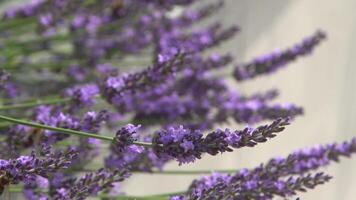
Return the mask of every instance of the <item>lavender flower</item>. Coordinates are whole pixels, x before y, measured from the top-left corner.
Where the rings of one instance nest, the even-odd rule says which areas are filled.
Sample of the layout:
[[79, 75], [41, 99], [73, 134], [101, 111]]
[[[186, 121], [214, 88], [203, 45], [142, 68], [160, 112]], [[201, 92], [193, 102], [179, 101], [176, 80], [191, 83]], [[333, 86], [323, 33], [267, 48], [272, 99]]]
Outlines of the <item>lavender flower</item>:
[[220, 24], [216, 24], [204, 30], [199, 30], [192, 33], [188, 34], [177, 32], [177, 30], [173, 29], [173, 33], [168, 30], [159, 32], [159, 35], [155, 37], [160, 37], [160, 40], [156, 47], [157, 57], [158, 55], [157, 61], [164, 61], [171, 58], [173, 56], [179, 51], [191, 53], [195, 53], [200, 52], [208, 48], [219, 45], [223, 41], [227, 40], [236, 34], [239, 30], [238, 26], [234, 26], [226, 29], [227, 30], [220, 31]]
[[76, 86], [72, 88], [67, 89], [66, 92], [66, 96], [70, 96], [72, 98], [74, 106], [77, 107], [87, 107], [93, 105], [95, 102], [95, 98], [99, 93], [99, 88], [94, 84], [85, 84], [87, 85], [80, 86]]
[[106, 122], [108, 120], [109, 116], [108, 112], [105, 110], [103, 110], [99, 112], [91, 111], [89, 111], [84, 114], [81, 124], [81, 130], [87, 132], [99, 132], [100, 129], [102, 124]]
[[[157, 156], [152, 148], [143, 148], [136, 145], [130, 145], [125, 148], [123, 152], [119, 152], [111, 150], [110, 155], [105, 158], [105, 167], [112, 169], [123, 168], [127, 168], [133, 171], [143, 171], [150, 172], [156, 169], [162, 170], [166, 163], [172, 159], [168, 158], [161, 158]], [[151, 142], [153, 138], [147, 137], [143, 140], [146, 142]]]
[[111, 189], [114, 185], [113, 184], [117, 182], [121, 182], [125, 179], [129, 177], [130, 174], [124, 169], [120, 170], [116, 170], [112, 171], [103, 169], [99, 169], [98, 171], [91, 173], [86, 174], [78, 180], [74, 182], [67, 188], [61, 188], [57, 190], [57, 195], [54, 196], [54, 199], [74, 199], [83, 200], [90, 196], [94, 195], [94, 196], [98, 194], [98, 192]]
[[184, 61], [184, 54], [177, 53], [173, 58], [158, 64], [145, 70], [136, 73], [130, 74], [125, 75], [120, 77], [108, 77], [105, 81], [103, 91], [104, 91], [104, 95], [110, 103], [117, 104], [116, 101], [120, 101], [123, 97], [124, 98], [126, 93], [131, 94], [138, 90], [145, 90], [143, 89], [150, 86], [160, 82], [164, 82], [168, 77], [172, 76], [177, 69], [177, 65]]
[[21, 156], [15, 159], [4, 160], [0, 160], [1, 177], [0, 184], [0, 195], [6, 186], [10, 184], [18, 184], [21, 182], [28, 182], [36, 179], [37, 176], [41, 176], [46, 177], [51, 173], [53, 173], [58, 170], [68, 168], [71, 162], [77, 154], [74, 150], [70, 149], [65, 152], [58, 152], [52, 153], [49, 147], [43, 147], [41, 151], [41, 155], [45, 158], [41, 158], [35, 155], [34, 151], [28, 156]]
[[186, 27], [190, 26], [195, 23], [202, 20], [207, 18], [214, 14], [220, 9], [223, 7], [223, 1], [217, 1], [219, 2], [214, 2], [196, 10], [186, 10], [181, 14], [183, 15], [176, 17], [178, 18], [173, 18], [169, 19], [172, 21], [169, 23], [173, 25], [171, 26], [180, 27]]
[[188, 163], [201, 158], [201, 154], [206, 153], [214, 155], [228, 151], [230, 153], [233, 149], [231, 148], [252, 147], [259, 143], [266, 142], [268, 138], [274, 137], [276, 133], [283, 131], [285, 126], [289, 124], [287, 119], [277, 119], [271, 124], [257, 127], [256, 129], [246, 128], [244, 130], [232, 132], [228, 129], [224, 131], [218, 129], [215, 132], [208, 133], [205, 138], [199, 130], [193, 131], [185, 129], [181, 126], [177, 128], [172, 127], [166, 130], [157, 131], [153, 138], [154, 149], [158, 157], [168, 157], [177, 159], [181, 165], [181, 163]]
[[48, 179], [41, 176], [37, 176], [35, 180], [28, 182], [24, 185], [24, 187], [23, 194], [26, 199], [31, 200], [38, 200], [36, 199], [44, 200], [48, 200], [47, 195], [43, 194], [42, 190], [47, 190], [49, 187], [49, 183]]
[[279, 118], [294, 117], [300, 115], [304, 113], [302, 108], [291, 104], [284, 104], [286, 105], [281, 104], [269, 105], [263, 101], [255, 100], [250, 100], [243, 102], [226, 102], [220, 109], [218, 115], [217, 113], [217, 117], [221, 122], [221, 120], [225, 121], [228, 116], [232, 116], [236, 122], [241, 123], [243, 122], [252, 124], [258, 122], [265, 120], [271, 120]]
[[311, 148], [307, 148], [295, 151], [285, 158], [276, 158], [272, 159], [266, 164], [266, 168], [271, 169], [279, 169], [278, 172], [279, 174], [284, 175], [301, 174], [306, 173], [312, 170], [315, 170], [328, 165], [332, 162], [339, 162], [339, 157], [350, 157], [351, 155], [356, 153], [356, 137], [351, 140], [340, 143], [335, 143], [323, 145], [319, 145]]
[[[79, 144], [75, 147], [76, 149], [79, 153], [78, 158], [74, 161], [75, 167], [80, 168], [84, 168], [87, 164], [91, 162], [93, 158], [99, 155], [101, 151], [100, 144], [101, 146], [101, 141], [97, 139], [93, 138], [79, 138]], [[107, 111], [93, 112], [95, 111], [90, 111], [86, 113], [85, 113], [82, 120], [80, 130], [82, 131], [94, 133], [98, 133], [102, 126], [108, 119], [108, 115]]]
[[111, 153], [106, 159], [105, 157], [105, 166], [108, 168], [114, 169], [123, 168], [130, 168], [130, 163], [134, 161], [140, 153], [142, 153], [144, 149], [142, 147], [135, 145], [131, 145], [134, 141], [138, 140], [139, 134], [138, 136], [137, 129], [141, 126], [135, 126], [131, 124], [129, 124], [119, 129], [121, 130], [117, 131], [116, 136], [110, 147]]
[[276, 196], [288, 197], [294, 195], [299, 191], [303, 192], [307, 189], [312, 189], [317, 185], [327, 182], [331, 177], [322, 173], [309, 174], [310, 172], [318, 169], [323, 166], [329, 165], [331, 161], [339, 162], [339, 157], [343, 156], [348, 157], [352, 154], [356, 153], [356, 138], [339, 144], [335, 143], [298, 150], [292, 153], [285, 158], [274, 158], [263, 164], [251, 170], [243, 169], [232, 175], [216, 173], [202, 178], [198, 180], [193, 181], [187, 194], [174, 198], [191, 199], [206, 199], [226, 197], [248, 199], [271, 199]]
[[[90, 132], [98, 132], [104, 123], [104, 122], [108, 120], [108, 115], [106, 111], [97, 112], [89, 111], [83, 115], [82, 119], [75, 117], [72, 115], [62, 113], [61, 111], [54, 107], [48, 106], [38, 106], [33, 113], [33, 121], [50, 126], [64, 128], [74, 130], [78, 130]], [[3, 152], [2, 156], [6, 158], [10, 155], [10, 157], [18, 156], [22, 151], [34, 145], [38, 145], [42, 143], [53, 144], [66, 139], [70, 136], [69, 135], [54, 131], [32, 128], [27, 126], [15, 125], [10, 128], [6, 133], [7, 136], [6, 143], [2, 143], [4, 149], [9, 149]], [[97, 139], [89, 138], [80, 138], [79, 141], [80, 145], [77, 148], [81, 149], [83, 153], [80, 157], [80, 159], [92, 159], [83, 155], [96, 152], [98, 150], [96, 145], [100, 143]], [[89, 149], [94, 151], [95, 152], [89, 151]], [[83, 150], [85, 146], [86, 151]]]
[[262, 177], [257, 174], [249, 174], [247, 171], [245, 174], [229, 175], [216, 173], [193, 182], [188, 191], [185, 195], [171, 197], [170, 199], [197, 199], [201, 200], [208, 199], [220, 199], [224, 198], [229, 199], [254, 199], [263, 200], [272, 199], [276, 196], [287, 197], [293, 196], [298, 192], [304, 192], [308, 189], [312, 189], [318, 185], [323, 184], [329, 181], [331, 177], [322, 173], [310, 174], [303, 176], [292, 177], [285, 179], [275, 179]]
[[[130, 112], [136, 112], [137, 118], [152, 118], [149, 116], [153, 116], [158, 119], [162, 118], [170, 120], [175, 120], [179, 117], [183, 116], [188, 117], [189, 112], [194, 114], [194, 110], [201, 110], [200, 107], [208, 107], [207, 103], [200, 103], [205, 99], [209, 99], [212, 97], [202, 98], [204, 97], [213, 90], [226, 90], [219, 81], [203, 81], [207, 78], [201, 74], [205, 71], [212, 69], [219, 69], [231, 61], [231, 56], [227, 55], [221, 56], [214, 54], [207, 59], [204, 59], [199, 56], [191, 56], [185, 60], [187, 66], [189, 65], [190, 69], [183, 70], [184, 77], [177, 80], [173, 79], [168, 80], [165, 85], [156, 86], [149, 90], [139, 92], [123, 97], [114, 98], [114, 103], [121, 113]], [[190, 87], [186, 87], [189, 82]]]
[[76, 199], [80, 200], [85, 199], [91, 196], [96, 196], [99, 192], [111, 190], [118, 182], [121, 182], [125, 179], [130, 175], [127, 170], [123, 169], [119, 170], [114, 170], [100, 169], [94, 172], [87, 173], [83, 176], [79, 178], [76, 178], [67, 174], [60, 173], [56, 173], [51, 177], [47, 180], [49, 192], [48, 193], [43, 191], [38, 190], [40, 185], [37, 182], [26, 185], [25, 195], [29, 199], [33, 198], [37, 198], [60, 200], [67, 200]]
[[40, 7], [45, 1], [43, 0], [33, 0], [28, 4], [22, 7], [16, 8], [11, 9], [6, 12], [4, 17], [10, 19], [19, 16], [24, 17], [28, 17], [34, 15], [34, 13], [38, 11]]
[[115, 152], [120, 153], [124, 151], [126, 147], [130, 145], [135, 141], [138, 139], [137, 129], [141, 126], [135, 126], [131, 124], [129, 124], [119, 129], [121, 130], [117, 131], [116, 136], [113, 142], [112, 149]]
[[236, 66], [234, 73], [236, 80], [240, 81], [253, 78], [259, 75], [273, 72], [280, 68], [285, 66], [299, 57], [309, 55], [312, 51], [320, 42], [326, 38], [326, 34], [322, 31], [318, 31], [311, 36], [304, 39], [300, 44], [296, 44], [294, 47], [281, 51], [276, 51], [271, 54], [263, 55], [259, 57], [248, 63]]
[[[43, 121], [39, 120], [39, 122], [48, 125], [55, 127], [60, 127], [75, 130], [79, 130], [80, 126], [80, 124], [79, 120], [71, 115], [62, 113], [63, 112], [58, 112], [60, 113], [55, 113], [51, 116], [47, 116], [49, 117], [45, 119], [42, 118]], [[44, 129], [42, 133], [42, 130], [40, 135], [39, 133], [40, 140], [41, 140], [49, 144], [51, 144], [69, 137], [67, 134], [60, 133], [53, 131], [45, 130]]]

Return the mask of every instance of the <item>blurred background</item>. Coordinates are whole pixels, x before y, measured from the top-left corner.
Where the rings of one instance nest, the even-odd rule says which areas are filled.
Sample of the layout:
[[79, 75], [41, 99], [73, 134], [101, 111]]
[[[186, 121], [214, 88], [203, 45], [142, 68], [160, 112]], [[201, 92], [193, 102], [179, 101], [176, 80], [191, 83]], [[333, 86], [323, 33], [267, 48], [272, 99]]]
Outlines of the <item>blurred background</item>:
[[[255, 56], [266, 53], [278, 48], [286, 48], [301, 40], [302, 38], [311, 34], [317, 29], [325, 30], [328, 34], [328, 40], [315, 49], [313, 55], [301, 59], [271, 76], [266, 76], [236, 85], [236, 89], [245, 93], [251, 93], [277, 87], [280, 91], [278, 102], [292, 102], [305, 108], [305, 115], [297, 118], [285, 131], [276, 138], [266, 143], [253, 148], [245, 148], [232, 153], [227, 153], [220, 156], [206, 156], [193, 164], [180, 166], [179, 170], [190, 169], [227, 169], [253, 167], [277, 155], [285, 155], [294, 150], [304, 147], [312, 146], [321, 143], [340, 142], [356, 136], [356, 81], [355, 77], [356, 59], [356, 28], [355, 13], [356, 1], [352, 0], [335, 1], [331, 0], [318, 1], [302, 0], [295, 1], [277, 0], [270, 1], [252, 0], [226, 0], [225, 8], [217, 14], [218, 19], [223, 21], [226, 25], [233, 24], [239, 24], [242, 30], [233, 41], [222, 44], [223, 53], [229, 51], [236, 56], [236, 62], [248, 61]], [[356, 177], [356, 159], [342, 159], [340, 164], [333, 164], [325, 170], [334, 177], [330, 182], [306, 193], [298, 196], [302, 199], [314, 199], [333, 200], [337, 199], [350, 200], [355, 199]], [[123, 188], [130, 194], [150, 194], [166, 192], [175, 192], [185, 190], [195, 176], [145, 175], [136, 175], [127, 181]], [[166, 169], [178, 169], [177, 164], [172, 163]], [[203, 0], [202, 4], [208, 3], [208, 0]]]

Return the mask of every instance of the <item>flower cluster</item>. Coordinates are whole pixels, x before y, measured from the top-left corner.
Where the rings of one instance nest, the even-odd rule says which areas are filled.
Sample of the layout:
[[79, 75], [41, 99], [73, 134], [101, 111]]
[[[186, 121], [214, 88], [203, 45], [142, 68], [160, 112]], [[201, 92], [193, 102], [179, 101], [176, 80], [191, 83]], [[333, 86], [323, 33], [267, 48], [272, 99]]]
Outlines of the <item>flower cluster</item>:
[[321, 173], [310, 174], [298, 176], [294, 176], [284, 179], [275, 179], [262, 177], [257, 174], [252, 174], [247, 171], [243, 171], [235, 175], [231, 175], [215, 173], [207, 177], [203, 177], [202, 179], [194, 181], [190, 187], [188, 194], [184, 196], [174, 196], [169, 199], [174, 200], [178, 199], [182, 200], [191, 199], [197, 200], [215, 199], [220, 199], [224, 198], [231, 199], [252, 199], [263, 200], [272, 199], [276, 196], [287, 197], [293, 196], [299, 191], [305, 192], [308, 189], [312, 189], [318, 185], [328, 182], [331, 178], [331, 176]]
[[117, 131], [116, 136], [113, 141], [111, 147], [110, 146], [111, 153], [105, 160], [105, 166], [109, 168], [117, 168], [130, 167], [131, 162], [132, 162], [137, 159], [138, 155], [144, 151], [145, 150], [141, 147], [137, 145], [133, 145], [133, 142], [138, 140], [139, 139], [139, 135], [137, 131], [140, 126], [135, 126], [131, 124], [128, 124]]
[[[99, 192], [107, 190], [111, 190], [115, 185], [115, 183], [121, 182], [130, 176], [129, 172], [126, 170], [112, 170], [100, 169], [96, 171], [88, 173], [79, 178], [75, 178], [64, 174], [59, 172], [48, 178], [38, 177], [32, 181], [26, 183], [24, 193], [23, 191], [25, 197], [30, 200], [43, 199], [65, 200], [78, 199], [82, 200], [86, 199], [91, 196], [96, 196]], [[47, 193], [46, 190], [50, 190]]]
[[232, 175], [217, 173], [207, 176], [193, 182], [187, 194], [183, 196], [172, 197], [171, 199], [208, 199], [213, 197], [217, 199], [227, 197], [241, 199], [271, 199], [275, 196], [279, 196], [286, 197], [295, 195], [297, 191], [303, 191], [314, 188], [317, 185], [327, 182], [331, 177], [322, 173], [311, 173], [311, 171], [317, 170], [322, 167], [330, 164], [331, 161], [339, 161], [339, 157], [348, 157], [356, 153], [356, 140], [354, 137], [352, 140], [341, 143], [334, 143], [311, 148], [298, 150], [290, 154], [285, 158], [274, 158], [263, 164], [251, 170], [243, 169]]
[[140, 126], [135, 126], [131, 124], [130, 124], [123, 127], [118, 131], [117, 130], [116, 136], [113, 142], [112, 149], [115, 152], [120, 153], [124, 151], [127, 146], [133, 144], [133, 142], [137, 140], [138, 138], [137, 130], [139, 127]]
[[[1, 171], [0, 182], [0, 194], [3, 192], [5, 187], [10, 184], [18, 184], [22, 182], [29, 182], [35, 180], [39, 176], [46, 177], [50, 173], [56, 172], [58, 170], [64, 169], [69, 167], [73, 159], [77, 156], [77, 152], [72, 149], [64, 152], [51, 152], [49, 147], [44, 146], [41, 150], [41, 154], [37, 156], [33, 151], [30, 156], [21, 156], [15, 159], [4, 160], [0, 160], [0, 167]], [[43, 155], [43, 158], [39, 157]]]
[[57, 194], [55, 194], [53, 199], [74, 199], [83, 200], [90, 196], [94, 196], [98, 194], [98, 192], [105, 190], [110, 190], [114, 186], [113, 183], [121, 182], [125, 179], [129, 177], [130, 174], [125, 170], [116, 170], [112, 171], [108, 170], [100, 169], [95, 172], [85, 174], [84, 176], [77, 180], [71, 179], [68, 185], [68, 181], [66, 187], [62, 187], [57, 190]]
[[185, 129], [181, 126], [177, 128], [172, 127], [166, 130], [159, 130], [153, 137], [154, 150], [158, 157], [169, 157], [177, 159], [181, 163], [188, 163], [201, 158], [201, 154], [206, 153], [214, 155], [225, 152], [231, 152], [233, 148], [252, 147], [259, 143], [265, 142], [270, 138], [276, 137], [275, 133], [283, 131], [285, 126], [289, 124], [287, 119], [278, 119], [269, 125], [260, 126], [254, 129], [248, 128], [238, 131], [230, 131], [229, 129], [223, 130], [218, 130], [208, 133], [204, 138], [202, 133], [198, 130], [192, 131], [188, 129]]
[[87, 107], [93, 105], [94, 105], [96, 96], [99, 95], [99, 88], [94, 84], [88, 84], [86, 85], [80, 86], [76, 86], [72, 88], [68, 88], [66, 91], [66, 95], [71, 97], [74, 105], [77, 107]]

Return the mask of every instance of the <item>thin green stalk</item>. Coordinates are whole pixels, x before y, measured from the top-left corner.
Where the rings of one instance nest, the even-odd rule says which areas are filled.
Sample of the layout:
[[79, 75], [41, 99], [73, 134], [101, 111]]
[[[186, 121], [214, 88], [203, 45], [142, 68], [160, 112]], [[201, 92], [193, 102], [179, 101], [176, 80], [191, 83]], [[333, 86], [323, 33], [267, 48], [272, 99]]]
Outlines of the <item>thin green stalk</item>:
[[14, 19], [16, 20], [1, 21], [0, 24], [0, 31], [8, 30], [12, 30], [16, 27], [22, 27], [26, 25], [30, 24], [37, 21], [35, 17], [27, 17], [29, 18]]
[[0, 123], [0, 128], [3, 128], [8, 127], [12, 124], [8, 122], [2, 122], [4, 123]]
[[0, 111], [16, 109], [32, 107], [42, 105], [49, 105], [62, 103], [67, 102], [71, 100], [71, 98], [64, 98], [62, 99], [57, 99], [41, 100], [37, 100], [33, 102], [26, 102], [17, 104], [9, 105], [4, 105], [0, 106]]
[[20, 186], [18, 186], [16, 187], [12, 186], [8, 188], [8, 191], [12, 193], [21, 193], [23, 190], [24, 189]]
[[167, 197], [174, 195], [180, 195], [186, 193], [186, 191], [179, 191], [181, 192], [165, 193], [161, 194], [149, 195], [146, 197], [164, 197], [169, 196]]
[[[42, 99], [34, 98], [25, 98], [27, 99], [23, 99], [19, 102], [23, 103], [28, 102], [33, 102], [41, 100], [43, 101]], [[12, 103], [14, 99], [10, 98], [0, 98], [0, 102], [4, 103], [2, 104], [7, 104]], [[59, 99], [61, 97], [57, 95], [48, 95], [43, 98], [47, 100]]]
[[[157, 175], [155, 174], [164, 175], [172, 175], [177, 176], [175, 175], [183, 176], [188, 175], [186, 176], [196, 175], [200, 175], [211, 174], [215, 172], [218, 173], [225, 173], [230, 174], [235, 173], [238, 171], [235, 169], [233, 170], [202, 170], [188, 171], [184, 170], [180, 171], [169, 170], [159, 171], [153, 171], [149, 172], [143, 171], [131, 171], [132, 174], [142, 174]], [[91, 172], [95, 171], [100, 168], [102, 167], [100, 166], [101, 167], [91, 168], [93, 167], [83, 168], [75, 171], [82, 172]]]
[[185, 193], [183, 190], [182, 192], [166, 193], [150, 195], [142, 196], [116, 196], [104, 195], [100, 195], [101, 198], [107, 200], [158, 200], [169, 199], [170, 196], [176, 195], [180, 195]]
[[[160, 171], [156, 170], [152, 171], [137, 171], [135, 170], [131, 171], [131, 173], [136, 174], [150, 174], [155, 175], [153, 174], [168, 175], [197, 175], [210, 174], [215, 172], [220, 173], [235, 173], [239, 170], [237, 169], [222, 169], [220, 170], [166, 170]], [[94, 171], [101, 167], [102, 166], [96, 165], [89, 165], [82, 170], [85, 171]]]
[[[2, 120], [17, 124], [38, 128], [49, 130], [63, 133], [67, 134], [80, 136], [83, 137], [88, 137], [102, 140], [107, 141], [113, 141], [114, 138], [109, 136], [100, 135], [98, 134], [90, 133], [79, 131], [68, 129], [61, 128], [49, 126], [37, 123], [31, 122], [26, 121], [9, 117], [1, 115], [0, 116], [0, 120]], [[136, 141], [132, 143], [140, 146], [151, 147], [153, 146], [152, 143], [140, 142]]]
[[[176, 195], [183, 194], [186, 192], [176, 192], [172, 193], [167, 193], [151, 195], [143, 196], [133, 196], [129, 195], [125, 196], [113, 196], [105, 194], [99, 194], [98, 197], [102, 198], [100, 199], [113, 200], [152, 200], [167, 199], [172, 195]], [[14, 193], [21, 193], [23, 190], [23, 186], [17, 185], [13, 185], [8, 188], [8, 190], [9, 192]], [[45, 193], [47, 192], [45, 191], [41, 191]]]
[[210, 174], [214, 172], [223, 173], [235, 173], [238, 171], [235, 169], [229, 169], [225, 170], [173, 170], [155, 171], [148, 172], [140, 171], [133, 171], [133, 173], [140, 174], [140, 173], [145, 174], [154, 174], [171, 175], [197, 175], [206, 174]]
[[[84, 63], [84, 60], [74, 60], [76, 59], [70, 60], [71, 59], [59, 62], [54, 62], [34, 63], [30, 63], [24, 64], [20, 63], [10, 64], [6, 64], [3, 68], [3, 69], [8, 70], [12, 70], [12, 73], [20, 72], [22, 71], [17, 71], [15, 70], [22, 69], [51, 69], [56, 70], [65, 68], [71, 64], [77, 64]], [[135, 67], [148, 66], [152, 63], [151, 60], [145, 58], [140, 57], [139, 59], [133, 60], [122, 60], [118, 61], [112, 60], [112, 64], [120, 66], [120, 68], [123, 68], [127, 66], [131, 67]]]

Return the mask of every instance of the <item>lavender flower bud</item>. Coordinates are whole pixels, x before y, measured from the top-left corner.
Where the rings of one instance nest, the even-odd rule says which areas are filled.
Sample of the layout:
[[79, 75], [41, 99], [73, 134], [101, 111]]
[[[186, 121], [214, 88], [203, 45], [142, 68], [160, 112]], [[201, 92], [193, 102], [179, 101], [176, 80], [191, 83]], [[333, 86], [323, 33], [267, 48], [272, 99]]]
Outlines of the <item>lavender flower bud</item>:
[[299, 57], [309, 55], [312, 51], [320, 42], [326, 38], [326, 34], [322, 31], [318, 31], [311, 36], [304, 39], [300, 44], [296, 44], [294, 47], [281, 51], [276, 51], [270, 54], [264, 55], [259, 57], [248, 63], [236, 66], [234, 73], [236, 80], [240, 81], [253, 78], [259, 75], [271, 73], [285, 66]]

